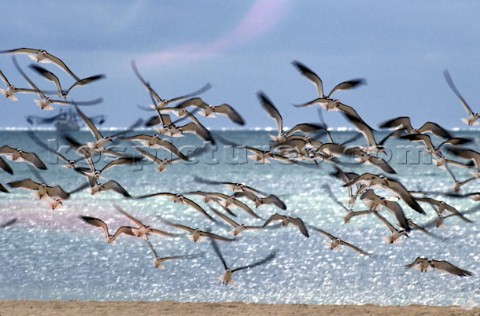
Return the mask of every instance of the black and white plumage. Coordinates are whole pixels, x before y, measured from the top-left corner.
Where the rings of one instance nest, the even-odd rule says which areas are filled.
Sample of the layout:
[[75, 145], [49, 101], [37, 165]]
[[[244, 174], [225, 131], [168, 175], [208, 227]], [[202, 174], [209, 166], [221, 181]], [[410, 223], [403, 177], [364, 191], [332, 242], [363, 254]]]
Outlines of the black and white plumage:
[[405, 131], [406, 134], [420, 134], [431, 133], [435, 135], [443, 138], [448, 139], [453, 137], [450, 132], [449, 132], [438, 124], [433, 122], [425, 122], [420, 128], [416, 129], [411, 125], [410, 117], [404, 116], [399, 117], [385, 121], [378, 126], [381, 128], [396, 128], [397, 131]]
[[181, 110], [189, 107], [193, 107], [201, 109], [199, 114], [206, 117], [214, 117], [218, 114], [227, 116], [230, 120], [236, 124], [242, 126], [246, 124], [243, 118], [233, 107], [226, 103], [215, 106], [205, 103], [202, 99], [197, 97], [198, 98], [191, 98], [183, 101], [179, 104], [174, 107]]

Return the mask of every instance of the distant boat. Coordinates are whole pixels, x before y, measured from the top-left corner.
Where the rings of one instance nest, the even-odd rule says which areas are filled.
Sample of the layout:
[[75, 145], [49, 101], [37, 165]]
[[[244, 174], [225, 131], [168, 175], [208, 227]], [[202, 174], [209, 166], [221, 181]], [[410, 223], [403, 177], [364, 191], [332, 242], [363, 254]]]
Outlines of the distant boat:
[[[26, 119], [28, 123], [35, 126], [42, 125], [53, 125], [57, 131], [78, 131], [84, 124], [77, 112], [72, 109], [60, 109], [60, 113], [50, 117], [42, 117], [31, 115], [27, 116]], [[105, 121], [106, 116], [102, 115], [98, 115], [90, 117], [93, 123], [97, 125], [102, 125]]]

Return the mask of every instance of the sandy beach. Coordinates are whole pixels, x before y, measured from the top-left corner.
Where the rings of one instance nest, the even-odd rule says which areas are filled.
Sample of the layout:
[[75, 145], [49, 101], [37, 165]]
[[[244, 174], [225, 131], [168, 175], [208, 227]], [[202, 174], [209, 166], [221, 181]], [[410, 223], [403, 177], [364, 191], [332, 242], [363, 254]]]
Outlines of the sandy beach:
[[437, 307], [414, 305], [401, 307], [391, 306], [384, 307], [373, 305], [325, 305], [287, 304], [283, 305], [277, 304], [273, 305], [267, 304], [247, 304], [239, 302], [221, 303], [189, 303], [167, 302], [88, 302], [70, 301], [66, 302], [54, 301], [2, 301], [0, 305], [0, 316], [43, 315], [87, 315], [91, 316], [100, 315], [105, 316], [114, 315], [118, 316], [125, 315], [129, 316], [142, 314], [157, 315], [233, 315], [307, 315], [387, 315], [391, 316], [412, 315], [421, 315], [425, 316], [434, 315], [480, 315], [480, 309], [465, 310], [458, 306], [448, 307]]

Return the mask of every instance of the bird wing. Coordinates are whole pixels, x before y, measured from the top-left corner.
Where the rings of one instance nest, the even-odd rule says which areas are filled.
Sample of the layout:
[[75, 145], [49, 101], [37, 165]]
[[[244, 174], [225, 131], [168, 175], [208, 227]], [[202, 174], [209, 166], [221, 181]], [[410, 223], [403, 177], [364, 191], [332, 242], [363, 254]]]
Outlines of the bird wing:
[[398, 202], [387, 200], [383, 200], [384, 204], [386, 208], [390, 210], [394, 215], [395, 216], [400, 227], [404, 228], [407, 232], [410, 231], [409, 223], [408, 222], [406, 218], [402, 208]]
[[70, 194], [57, 185], [58, 186], [48, 187], [47, 187], [46, 191], [49, 196], [54, 196], [58, 197], [62, 199], [68, 199], [70, 196]]
[[161, 160], [155, 156], [144, 150], [138, 147], [134, 147], [134, 149], [140, 153], [144, 158], [151, 161], [155, 163], [160, 162], [161, 162]]
[[209, 90], [212, 87], [210, 83], [207, 83], [202, 87], [194, 92], [170, 99], [167, 102], [167, 104], [174, 102], [175, 102], [188, 98], [195, 96]]
[[31, 190], [37, 190], [40, 188], [40, 184], [33, 181], [34, 180], [29, 179], [25, 179], [23, 180], [15, 181], [7, 183], [11, 188], [23, 188]]
[[55, 56], [47, 52], [46, 53], [47, 58], [62, 69], [69, 74], [76, 80], [80, 80], [68, 67], [62, 60]]
[[17, 152], [17, 149], [15, 148], [13, 148], [7, 145], [3, 145], [5, 146], [0, 147], [0, 155], [9, 155], [13, 154]]
[[277, 196], [272, 194], [269, 194], [268, 196], [261, 198], [262, 202], [266, 204], [272, 204], [283, 210], [286, 210], [287, 208], [287, 207], [283, 201]]
[[213, 108], [214, 112], [225, 115], [233, 122], [241, 126], [245, 125], [245, 122], [242, 116], [231, 106], [227, 104], [223, 104], [216, 106]]
[[283, 119], [280, 113], [276, 107], [275, 107], [271, 101], [264, 93], [260, 91], [257, 94], [263, 108], [267, 113], [276, 123], [278, 134], [280, 136], [283, 132]]
[[10, 174], [13, 175], [13, 170], [10, 166], [4, 159], [0, 158], [0, 168]]
[[183, 198], [185, 203], [199, 212], [207, 218], [214, 222], [216, 222], [217, 221], [202, 208], [202, 207], [192, 200], [188, 198], [185, 197]]
[[397, 231], [395, 227], [388, 221], [382, 216], [377, 212], [373, 212], [374, 215], [377, 216], [378, 219], [387, 226], [388, 229], [393, 233]]
[[456, 87], [452, 79], [451, 78], [449, 73], [447, 69], [443, 73], [448, 85], [456, 95], [458, 97], [469, 116], [474, 116], [474, 114], [470, 107], [460, 93]]
[[230, 225], [235, 228], [241, 225], [239, 225], [239, 224], [229, 217], [220, 212], [214, 208], [210, 206], [209, 207], [210, 209], [224, 221]]
[[7, 78], [6, 77], [0, 69], [0, 77], [4, 82], [8, 88], [9, 87], [11, 86], [11, 85]]
[[309, 237], [309, 234], [307, 229], [302, 219], [297, 217], [290, 217], [289, 220], [290, 222], [296, 226], [297, 226], [300, 231], [304, 236]]
[[403, 184], [395, 180], [387, 178], [387, 181], [388, 185], [384, 187], [398, 194], [411, 208], [420, 213], [425, 215], [426, 214], [422, 207], [421, 207], [415, 199], [406, 188]]
[[38, 156], [38, 155], [32, 152], [22, 152], [22, 158], [27, 162], [39, 169], [46, 170], [47, 168], [45, 164], [44, 164]]
[[220, 250], [216, 241], [215, 241], [212, 237], [211, 242], [212, 247], [217, 255], [221, 261], [223, 265], [225, 270], [229, 269], [224, 258]]
[[269, 217], [265, 222], [263, 225], [263, 227], [265, 227], [270, 223], [273, 221], [278, 220], [282, 220], [282, 221], [286, 218], [285, 216], [278, 213], [275, 213]]
[[115, 233], [112, 238], [113, 240], [117, 240], [116, 239], [119, 235], [124, 234], [132, 236], [136, 236], [135, 232], [133, 232], [139, 228], [136, 228], [128, 226], [120, 226]]
[[267, 263], [275, 258], [276, 254], [276, 252], [274, 251], [271, 253], [266, 257], [258, 261], [248, 265], [236, 268], [231, 270], [233, 272], [241, 270], [255, 267]]
[[151, 227], [151, 232], [154, 234], [162, 236], [174, 237], [178, 237], [180, 235], [172, 233], [163, 230], [152, 228]]
[[453, 137], [449, 132], [438, 124], [433, 122], [425, 122], [418, 130], [418, 132], [422, 133], [429, 132], [433, 133], [433, 134], [443, 138], [449, 139]]
[[131, 196], [126, 189], [122, 187], [119, 183], [113, 180], [110, 180], [103, 184], [104, 188], [104, 190], [112, 190], [124, 196], [125, 197], [131, 197]]
[[32, 63], [29, 67], [34, 70], [43, 77], [48, 80], [53, 82], [55, 85], [59, 94], [62, 94], [63, 90], [62, 89], [61, 84], [57, 76], [51, 72], [44, 68], [40, 66], [33, 64]]
[[340, 240], [340, 244], [341, 244], [352, 250], [364, 255], [368, 256], [372, 255], [370, 253], [366, 252], [363, 250], [343, 240]]
[[115, 204], [113, 204], [114, 208], [119, 212], [125, 216], [133, 223], [139, 227], [141, 227], [145, 226], [141, 221], [130, 214], [124, 210], [119, 206]]
[[231, 241], [235, 240], [236, 239], [232, 239], [215, 234], [210, 232], [200, 231], [199, 230], [199, 234], [202, 236], [217, 240], [226, 241], [230, 242]]
[[335, 92], [341, 90], [346, 90], [355, 88], [362, 85], [366, 84], [366, 80], [362, 78], [357, 78], [359, 79], [354, 79], [342, 82], [336, 85], [331, 91], [328, 95], [327, 97], [330, 98], [331, 95]]
[[429, 260], [426, 258], [417, 257], [414, 261], [406, 265], [405, 266], [406, 269], [410, 269], [412, 268], [418, 270], [422, 272], [426, 272], [421, 270], [421, 266], [427, 261]]
[[433, 260], [432, 259], [430, 265], [435, 269], [437, 269], [442, 270], [447, 272], [461, 277], [466, 276], [472, 276], [473, 274], [469, 271], [460, 268], [454, 265], [447, 261]]
[[94, 137], [98, 140], [103, 139], [103, 137], [91, 120], [75, 105], [75, 107], [78, 113], [84, 122], [87, 126]]
[[329, 233], [319, 228], [314, 226], [310, 226], [310, 228], [311, 228], [315, 231], [327, 237], [332, 240], [336, 239], [336, 237]]
[[125, 157], [121, 158], [118, 158], [114, 160], [113, 160], [103, 167], [100, 171], [100, 173], [102, 173], [107, 170], [113, 167], [118, 166], [129, 164], [134, 164], [142, 160], [144, 158], [138, 157]]
[[78, 80], [67, 89], [66, 91], [67, 95], [74, 87], [86, 85], [92, 82], [102, 79], [106, 78], [106, 75], [102, 74], [98, 74], [100, 75], [96, 75], [85, 78]]
[[89, 224], [100, 228], [103, 230], [106, 239], [107, 238], [109, 237], [109, 232], [107, 224], [102, 220], [94, 217], [86, 216], [80, 216], [81, 219], [85, 222]]
[[399, 117], [395, 118], [382, 122], [379, 126], [379, 128], [392, 128], [401, 127], [398, 129], [406, 129], [408, 133], [410, 133], [414, 130], [411, 124], [410, 117], [404, 116], [403, 117]]
[[292, 64], [299, 72], [314, 84], [317, 90], [319, 98], [323, 98], [324, 97], [323, 90], [323, 83], [320, 77], [305, 65], [297, 61], [293, 61]]
[[369, 146], [376, 146], [377, 144], [373, 134], [373, 129], [360, 118], [357, 116], [349, 114], [351, 113], [344, 112], [345, 116], [355, 127], [359, 132], [363, 134]]

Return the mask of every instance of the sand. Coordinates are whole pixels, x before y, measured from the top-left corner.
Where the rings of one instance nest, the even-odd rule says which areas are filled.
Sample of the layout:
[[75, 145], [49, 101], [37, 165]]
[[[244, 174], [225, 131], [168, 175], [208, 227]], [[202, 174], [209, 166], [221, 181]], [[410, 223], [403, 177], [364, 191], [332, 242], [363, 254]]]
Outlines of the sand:
[[480, 315], [480, 308], [475, 308], [471, 310], [466, 310], [457, 306], [451, 307], [437, 307], [413, 305], [404, 307], [367, 305], [288, 305], [248, 304], [236, 302], [228, 303], [189, 303], [167, 302], [89, 302], [69, 301], [65, 302], [55, 301], [48, 302], [42, 301], [2, 301], [0, 305], [0, 316], [14, 315], [19, 316], [25, 315], [40, 316], [44, 315], [55, 316], [66, 315], [111, 316], [158, 315], [192, 315], [199, 316], [206, 315], [210, 316], [215, 315], [294, 315], [358, 315], [387, 315], [391, 316], [400, 315], [410, 316], [415, 315], [429, 316], [452, 315]]

